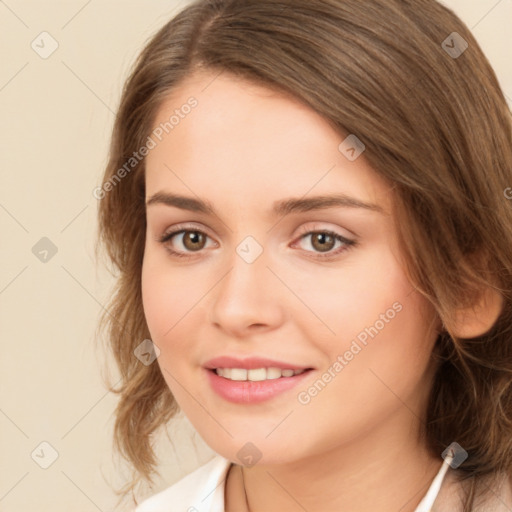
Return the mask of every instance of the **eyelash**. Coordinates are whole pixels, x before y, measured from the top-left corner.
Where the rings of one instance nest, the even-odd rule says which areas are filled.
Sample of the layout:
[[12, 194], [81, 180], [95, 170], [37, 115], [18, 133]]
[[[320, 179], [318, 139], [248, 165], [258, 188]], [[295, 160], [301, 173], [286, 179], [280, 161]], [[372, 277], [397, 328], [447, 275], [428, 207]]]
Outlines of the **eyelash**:
[[[345, 247], [339, 248], [334, 252], [330, 252], [323, 254], [318, 252], [316, 257], [319, 259], [330, 259], [356, 246], [358, 242], [346, 238], [333, 231], [325, 229], [322, 230], [302, 229], [298, 241], [307, 236], [320, 233], [332, 236], [335, 240], [343, 243]], [[191, 254], [182, 253], [171, 249], [167, 243], [176, 235], [183, 233], [190, 232], [199, 233], [208, 236], [204, 231], [187, 226], [178, 225], [173, 231], [167, 232], [157, 239], [159, 242], [164, 245], [171, 255], [180, 258], [186, 258], [191, 256]], [[305, 251], [309, 253], [313, 251]], [[201, 251], [197, 251], [198, 254]]]

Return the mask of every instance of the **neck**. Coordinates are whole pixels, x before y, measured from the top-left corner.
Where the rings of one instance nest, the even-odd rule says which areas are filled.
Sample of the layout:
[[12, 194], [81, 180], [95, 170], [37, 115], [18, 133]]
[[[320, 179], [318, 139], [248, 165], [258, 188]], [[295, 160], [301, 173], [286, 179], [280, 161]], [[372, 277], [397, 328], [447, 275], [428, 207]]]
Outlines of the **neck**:
[[[349, 510], [353, 512], [374, 512], [376, 505], [382, 511], [413, 512], [423, 497], [442, 463], [441, 457], [434, 457], [416, 440], [411, 439], [411, 422], [404, 422], [403, 417], [398, 421], [391, 421], [377, 432], [361, 435], [347, 443], [317, 454], [282, 464], [272, 464], [243, 467], [238, 477], [232, 479], [240, 491], [232, 500], [231, 505], [237, 504], [237, 508], [226, 507], [226, 511], [273, 512], [285, 510], [292, 512], [319, 512], [327, 510]], [[413, 415], [404, 407], [404, 415]], [[405, 428], [398, 428], [400, 424]]]

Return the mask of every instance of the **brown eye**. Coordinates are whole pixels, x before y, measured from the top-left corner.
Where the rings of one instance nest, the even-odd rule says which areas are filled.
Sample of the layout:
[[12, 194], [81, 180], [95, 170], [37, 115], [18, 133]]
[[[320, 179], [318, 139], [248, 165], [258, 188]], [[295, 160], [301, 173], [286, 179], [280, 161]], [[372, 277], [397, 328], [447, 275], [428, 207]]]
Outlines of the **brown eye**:
[[205, 241], [205, 237], [203, 233], [196, 231], [184, 231], [182, 242], [184, 246], [187, 250], [195, 251], [200, 250], [204, 247]]
[[209, 237], [203, 232], [199, 230], [187, 229], [177, 229], [163, 235], [159, 240], [172, 255], [185, 257], [190, 255], [195, 252], [199, 252], [204, 248]]
[[319, 259], [336, 257], [350, 248], [356, 246], [357, 242], [354, 240], [350, 240], [333, 231], [327, 230], [303, 230], [302, 235], [299, 239], [299, 244], [309, 246], [309, 249], [305, 248], [306, 252], [314, 254]]
[[327, 233], [321, 232], [317, 233], [313, 233], [311, 238], [311, 242], [313, 247], [321, 252], [326, 252], [332, 250], [335, 244], [335, 237]]

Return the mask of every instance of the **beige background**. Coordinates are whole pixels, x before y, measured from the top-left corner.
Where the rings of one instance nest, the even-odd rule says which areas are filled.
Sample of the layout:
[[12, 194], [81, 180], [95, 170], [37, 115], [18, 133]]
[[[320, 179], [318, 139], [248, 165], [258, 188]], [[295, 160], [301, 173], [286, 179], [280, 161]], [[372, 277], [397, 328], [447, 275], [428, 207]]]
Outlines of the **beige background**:
[[[0, 512], [50, 511], [112, 511], [117, 500], [111, 486], [120, 485], [127, 470], [112, 457], [111, 436], [116, 397], [105, 391], [99, 370], [104, 356], [95, 349], [94, 336], [97, 320], [112, 280], [102, 266], [96, 267], [93, 249], [97, 202], [91, 193], [99, 181], [106, 161], [108, 140], [123, 81], [131, 63], [147, 38], [187, 2], [155, 0], [72, 0], [66, 1], [0, 0], [0, 44], [3, 59], [0, 68], [0, 168], [2, 183], [0, 190], [0, 221], [2, 236], [0, 275], [0, 329], [2, 354], [0, 365]], [[512, 0], [445, 0], [471, 28], [495, 68], [508, 101], [512, 105], [512, 67], [510, 63]], [[161, 441], [162, 474], [151, 494], [167, 486], [214, 455], [183, 417], [169, 428], [174, 447], [164, 437]], [[40, 53], [52, 48], [50, 36], [38, 36], [46, 30], [58, 44], [57, 50], [45, 60], [31, 48], [32, 40]], [[42, 262], [31, 250], [44, 236], [51, 240], [58, 252], [45, 254], [46, 246], [36, 247]], [[59, 455], [46, 470], [39, 466], [52, 461], [52, 449]], [[127, 503], [115, 510], [133, 510]]]

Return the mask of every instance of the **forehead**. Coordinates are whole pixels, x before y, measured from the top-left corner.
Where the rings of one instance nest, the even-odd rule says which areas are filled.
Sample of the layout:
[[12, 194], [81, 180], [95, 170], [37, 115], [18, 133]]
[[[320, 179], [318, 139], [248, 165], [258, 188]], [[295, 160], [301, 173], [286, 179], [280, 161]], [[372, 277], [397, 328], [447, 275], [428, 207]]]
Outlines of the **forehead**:
[[153, 124], [153, 132], [160, 128], [161, 138], [146, 158], [146, 182], [148, 194], [163, 190], [178, 190], [203, 196], [212, 194], [216, 191], [224, 192], [222, 199], [236, 198], [245, 205], [282, 197], [324, 194], [335, 191], [354, 195], [368, 202], [383, 202], [380, 192], [385, 185], [362, 156], [351, 162], [339, 151], [339, 144], [348, 136], [334, 129], [332, 124], [299, 100], [271, 89], [228, 74], [202, 70], [187, 77], [166, 99], [159, 108]]
[[[262, 138], [279, 133], [279, 129], [286, 128], [286, 133], [281, 133], [277, 143], [301, 134], [311, 137], [322, 128], [324, 138], [328, 134], [337, 140], [340, 136], [335, 133], [329, 122], [295, 97], [226, 72], [219, 73], [206, 70], [199, 70], [187, 76], [176, 88], [172, 90], [160, 106], [153, 124], [153, 128], [163, 125], [176, 113], [181, 118], [172, 128], [172, 135], [196, 135], [200, 137], [205, 135], [214, 136], [218, 133], [229, 132], [241, 140], [257, 135]], [[193, 100], [198, 104], [190, 110], [186, 105]], [[239, 128], [233, 134], [233, 127]], [[183, 115], [181, 111], [190, 111]], [[205, 134], [202, 129], [209, 130]], [[194, 129], [186, 130], [187, 126]]]

